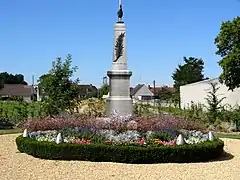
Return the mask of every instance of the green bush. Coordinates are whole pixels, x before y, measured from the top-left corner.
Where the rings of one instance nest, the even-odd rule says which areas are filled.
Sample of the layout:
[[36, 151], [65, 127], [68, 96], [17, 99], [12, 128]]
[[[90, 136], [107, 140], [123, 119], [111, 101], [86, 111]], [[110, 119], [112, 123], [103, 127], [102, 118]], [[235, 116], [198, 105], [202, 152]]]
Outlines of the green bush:
[[22, 122], [29, 118], [35, 118], [44, 115], [44, 113], [41, 108], [41, 102], [0, 102], [0, 124], [3, 124], [3, 121], [7, 122], [10, 124], [17, 125]]
[[152, 138], [155, 139], [159, 139], [163, 141], [172, 141], [170, 140], [174, 139], [174, 135], [170, 133], [164, 132], [155, 132], [154, 134], [153, 132]]
[[158, 147], [130, 146], [110, 145], [104, 144], [73, 144], [65, 143], [57, 144], [53, 142], [45, 142], [37, 141], [33, 139], [29, 138], [23, 138], [22, 135], [16, 138], [16, 142], [18, 150], [23, 153], [26, 153], [35, 157], [44, 159], [65, 160], [80, 160], [100, 162], [109, 162], [132, 163], [168, 163], [172, 162], [177, 163], [200, 162], [208, 161], [215, 158], [219, 157], [223, 152], [224, 143], [222, 140], [218, 139], [212, 142], [208, 141], [203, 143], [190, 145], [172, 146], [162, 146]]

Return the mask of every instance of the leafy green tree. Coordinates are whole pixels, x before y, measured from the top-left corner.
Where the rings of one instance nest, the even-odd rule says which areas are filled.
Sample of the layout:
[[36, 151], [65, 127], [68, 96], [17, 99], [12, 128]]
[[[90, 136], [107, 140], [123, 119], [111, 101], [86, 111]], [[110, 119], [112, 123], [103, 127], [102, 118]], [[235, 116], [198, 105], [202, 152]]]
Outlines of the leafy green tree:
[[178, 66], [175, 70], [172, 75], [172, 77], [174, 81], [174, 87], [175, 87], [178, 92], [180, 87], [180, 86], [204, 80], [204, 76], [203, 71], [204, 67], [204, 63], [202, 59], [199, 59], [194, 57], [190, 57], [188, 58], [184, 57], [183, 60], [184, 60], [184, 64], [182, 65], [178, 65]]
[[3, 72], [1, 73], [0, 74], [0, 79], [2, 82], [0, 83], [7, 84], [22, 84], [27, 85], [27, 83], [28, 82], [24, 81], [24, 76], [21, 74], [15, 74], [15, 75], [7, 73], [8, 72]]
[[218, 50], [217, 50], [216, 54], [221, 56], [222, 59], [218, 62], [223, 71], [219, 78], [221, 83], [223, 83], [230, 89], [228, 90], [233, 90], [236, 88], [240, 87], [240, 17], [238, 16], [231, 21], [227, 21], [222, 23], [221, 25], [220, 32], [215, 39], [215, 43], [217, 47]]
[[39, 85], [40, 91], [42, 91], [44, 95], [43, 99], [44, 105], [44, 107], [48, 115], [53, 115], [58, 114], [66, 110], [71, 110], [75, 107], [75, 103], [79, 98], [79, 86], [78, 88], [79, 79], [74, 80], [74, 81], [70, 79], [73, 75], [74, 71], [75, 73], [77, 69], [76, 65], [75, 67], [71, 67], [72, 59], [71, 55], [69, 53], [63, 63], [60, 57], [56, 59], [57, 60], [53, 62], [52, 69], [48, 72], [50, 73], [42, 75], [39, 79]]

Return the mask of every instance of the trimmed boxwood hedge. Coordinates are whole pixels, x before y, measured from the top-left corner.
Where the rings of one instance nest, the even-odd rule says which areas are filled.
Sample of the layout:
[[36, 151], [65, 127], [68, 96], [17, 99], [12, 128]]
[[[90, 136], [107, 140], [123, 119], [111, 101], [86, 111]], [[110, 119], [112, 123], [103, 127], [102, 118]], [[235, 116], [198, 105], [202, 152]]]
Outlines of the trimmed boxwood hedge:
[[176, 163], [202, 162], [217, 158], [223, 153], [224, 142], [222, 140], [218, 139], [214, 141], [208, 141], [203, 143], [190, 145], [170, 146], [151, 147], [131, 146], [118, 146], [103, 144], [75, 144], [65, 143], [57, 144], [53, 142], [41, 142], [31, 138], [23, 138], [22, 135], [16, 138], [16, 142], [18, 150], [23, 153], [26, 153], [35, 157], [44, 159], [65, 160], [79, 160], [101, 162], [109, 162], [132, 163], [171, 163], [169, 162]]

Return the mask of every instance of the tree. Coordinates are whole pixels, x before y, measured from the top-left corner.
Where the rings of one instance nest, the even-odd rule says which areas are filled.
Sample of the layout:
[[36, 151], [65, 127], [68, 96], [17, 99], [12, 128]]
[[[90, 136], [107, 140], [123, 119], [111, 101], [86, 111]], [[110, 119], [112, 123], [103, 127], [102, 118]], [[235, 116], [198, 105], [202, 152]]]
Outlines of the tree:
[[208, 106], [207, 108], [208, 112], [207, 114], [208, 114], [209, 121], [212, 123], [216, 122], [216, 121], [220, 114], [219, 115], [221, 108], [222, 110], [221, 102], [227, 97], [218, 98], [218, 94], [217, 93], [220, 87], [216, 86], [219, 85], [215, 82], [210, 82], [211, 89], [208, 93], [207, 98], [205, 98], [207, 102]]
[[28, 82], [24, 81], [24, 76], [21, 74], [15, 74], [15, 75], [7, 73], [8, 72], [2, 72], [1, 74], [0, 72], [0, 77], [1, 83], [6, 84], [22, 84], [27, 85], [27, 83]]
[[175, 70], [172, 75], [172, 77], [174, 81], [174, 86], [178, 92], [180, 87], [180, 86], [204, 80], [203, 70], [204, 68], [204, 63], [202, 59], [191, 57], [187, 58], [185, 57], [183, 58], [185, 63], [186, 64], [180, 65], [178, 65], [178, 66]]
[[76, 72], [77, 68], [76, 66], [71, 68], [72, 58], [70, 54], [68, 54], [64, 62], [63, 63], [60, 57], [56, 59], [57, 60], [53, 62], [52, 69], [48, 72], [50, 73], [42, 75], [39, 79], [39, 87], [41, 92], [42, 90], [45, 97], [44, 96], [43, 99], [45, 109], [48, 115], [53, 115], [58, 114], [66, 110], [66, 109], [71, 111], [75, 104], [75, 100], [78, 100], [79, 96], [79, 86], [78, 88], [79, 79], [74, 80], [74, 81], [70, 79], [73, 75], [74, 72]]
[[218, 51], [217, 49], [216, 55], [220, 55], [222, 59], [218, 62], [223, 71], [219, 78], [221, 83], [223, 83], [230, 89], [228, 90], [233, 90], [236, 88], [240, 87], [240, 17], [238, 16], [231, 21], [227, 21], [222, 23], [221, 25], [220, 32], [215, 39], [215, 43], [217, 47]]
[[161, 91], [158, 91], [156, 94], [159, 98], [160, 101], [172, 101], [173, 99], [174, 93], [176, 92], [170, 91], [168, 86], [163, 86], [161, 89]]

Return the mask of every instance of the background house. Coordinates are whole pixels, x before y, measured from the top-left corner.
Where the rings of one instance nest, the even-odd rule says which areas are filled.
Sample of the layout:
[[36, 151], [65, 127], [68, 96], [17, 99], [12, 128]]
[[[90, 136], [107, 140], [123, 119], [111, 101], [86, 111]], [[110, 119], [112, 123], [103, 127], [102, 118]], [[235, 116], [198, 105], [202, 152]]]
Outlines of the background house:
[[130, 94], [133, 100], [138, 101], [148, 101], [153, 99], [154, 97], [154, 93], [148, 88], [149, 87], [143, 84], [139, 84], [134, 88], [130, 88]]
[[77, 86], [79, 86], [79, 94], [80, 98], [85, 99], [95, 97], [99, 96], [98, 95], [98, 91], [97, 87], [92, 85], [93, 84], [89, 84], [83, 85], [85, 84], [81, 84]]
[[210, 79], [190, 84], [186, 85], [180, 87], [180, 94], [181, 108], [188, 108], [191, 104], [192, 103], [198, 104], [198, 103], [206, 106], [208, 105], [206, 99], [209, 91], [213, 91], [212, 90], [210, 83], [217, 83], [217, 87], [219, 87], [219, 89], [217, 93], [218, 98], [227, 97], [222, 101], [222, 105], [230, 104], [231, 106], [240, 105], [240, 88], [238, 88], [233, 91], [229, 91], [227, 87], [223, 84], [220, 83], [218, 78], [214, 78], [216, 79]]
[[6, 99], [6, 100], [10, 98], [8, 97], [22, 97], [23, 99], [23, 101], [27, 101], [28, 102], [32, 101], [34, 96], [36, 97], [37, 96], [37, 92], [33, 85], [14, 84], [4, 84], [4, 85], [0, 90], [0, 95], [3, 100]]

